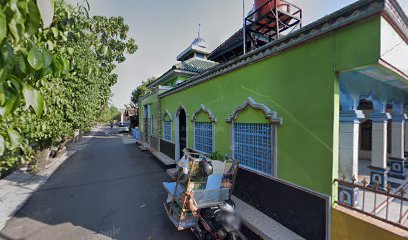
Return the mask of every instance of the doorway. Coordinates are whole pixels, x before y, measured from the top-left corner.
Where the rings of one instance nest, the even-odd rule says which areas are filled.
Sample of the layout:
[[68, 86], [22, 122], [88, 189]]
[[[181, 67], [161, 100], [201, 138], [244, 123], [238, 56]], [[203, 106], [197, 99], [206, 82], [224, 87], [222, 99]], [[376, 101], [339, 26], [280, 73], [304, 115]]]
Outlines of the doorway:
[[184, 109], [181, 109], [179, 113], [179, 140], [178, 138], [179, 144], [179, 153], [180, 159], [183, 154], [183, 150], [186, 148], [187, 144], [187, 138], [186, 117], [186, 113]]
[[187, 134], [188, 136], [187, 129], [187, 114], [184, 108], [180, 107], [176, 113], [175, 126], [175, 160], [179, 160], [183, 155], [183, 151], [187, 146]]

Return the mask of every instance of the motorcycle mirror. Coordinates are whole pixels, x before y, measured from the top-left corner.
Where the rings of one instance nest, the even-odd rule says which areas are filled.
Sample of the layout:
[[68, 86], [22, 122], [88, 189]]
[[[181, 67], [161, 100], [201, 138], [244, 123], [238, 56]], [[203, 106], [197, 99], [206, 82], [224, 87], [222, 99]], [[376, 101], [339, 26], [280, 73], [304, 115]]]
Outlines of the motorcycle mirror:
[[213, 167], [211, 163], [204, 158], [203, 157], [202, 162], [201, 160], [199, 164], [201, 171], [201, 173], [206, 177], [210, 176], [213, 172]]

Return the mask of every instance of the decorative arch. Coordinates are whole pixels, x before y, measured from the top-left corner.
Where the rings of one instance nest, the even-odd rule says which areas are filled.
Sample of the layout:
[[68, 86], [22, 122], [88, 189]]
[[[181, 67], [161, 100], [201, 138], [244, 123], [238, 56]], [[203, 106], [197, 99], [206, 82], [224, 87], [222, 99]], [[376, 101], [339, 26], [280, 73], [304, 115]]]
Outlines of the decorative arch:
[[181, 110], [183, 109], [185, 111], [187, 118], [188, 116], [187, 108], [182, 104], [180, 104], [176, 111], [176, 115], [174, 116], [178, 117], [180, 113]]
[[262, 111], [264, 114], [266, 119], [272, 124], [282, 124], [283, 122], [282, 118], [277, 116], [277, 112], [271, 111], [266, 105], [255, 102], [251, 97], [248, 97], [245, 102], [241, 105], [235, 108], [229, 116], [227, 117], [226, 122], [230, 123], [237, 119], [239, 113], [246, 110], [247, 108], [251, 108]]
[[175, 115], [175, 156], [176, 160], [179, 160], [181, 157], [181, 151], [180, 134], [180, 113], [183, 109], [186, 115], [186, 122], [185, 120], [186, 126], [186, 146], [184, 147], [188, 148], [189, 140], [189, 136], [188, 138], [189, 133], [188, 122], [188, 116], [187, 108], [182, 104], [180, 104], [177, 109]]
[[200, 108], [194, 113], [192, 118], [191, 121], [194, 122], [195, 122], [197, 118], [200, 113], [205, 112], [208, 116], [210, 118], [211, 122], [216, 123], [217, 121], [217, 119], [213, 113], [202, 104], [201, 104]]
[[173, 119], [170, 112], [166, 109], [163, 115], [163, 122], [165, 120], [166, 116], [168, 116], [171, 122], [172, 120], [173, 122]]

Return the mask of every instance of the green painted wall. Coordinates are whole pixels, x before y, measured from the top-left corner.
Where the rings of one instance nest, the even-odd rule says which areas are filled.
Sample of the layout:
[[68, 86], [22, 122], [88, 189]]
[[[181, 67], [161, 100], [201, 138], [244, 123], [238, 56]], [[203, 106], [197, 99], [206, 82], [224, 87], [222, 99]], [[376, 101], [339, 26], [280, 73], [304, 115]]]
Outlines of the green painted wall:
[[240, 112], [237, 116], [236, 122], [239, 123], [264, 123], [266, 124], [270, 122], [265, 118], [265, 117], [264, 113], [262, 111], [250, 108], [243, 112]]
[[[216, 125], [216, 150], [225, 153], [230, 153], [230, 125], [225, 120], [237, 106], [243, 104], [247, 97], [251, 97], [258, 103], [264, 104], [283, 118], [283, 124], [277, 127], [277, 146], [278, 150], [277, 165], [277, 174], [279, 178], [324, 194], [336, 195], [336, 187], [333, 183], [338, 171], [338, 125], [339, 103], [339, 84], [336, 70], [344, 70], [358, 67], [362, 65], [373, 64], [378, 60], [379, 45], [376, 41], [380, 21], [376, 18], [332, 32], [321, 37], [285, 51], [263, 60], [233, 71], [201, 84], [161, 99], [162, 110], [168, 109], [174, 117], [177, 109], [181, 105], [185, 106], [189, 118], [204, 104], [218, 119]], [[249, 110], [238, 115], [238, 122], [266, 122], [265, 118], [259, 111]], [[188, 120], [188, 147], [194, 147], [193, 138], [192, 123]], [[368, 37], [373, 37], [373, 41], [367, 41]], [[173, 136], [175, 136], [175, 125], [173, 125]]]
[[[223, 153], [230, 153], [230, 125], [225, 120], [234, 108], [244, 103], [247, 97], [252, 97], [256, 102], [264, 104], [283, 118], [283, 125], [278, 127], [278, 177], [286, 180], [330, 195], [332, 191], [332, 160], [334, 109], [334, 86], [333, 82], [336, 76], [333, 70], [333, 64], [332, 42], [330, 38], [324, 38], [307, 44], [224, 75], [197, 86], [162, 99], [162, 106], [175, 114], [177, 107], [182, 103], [187, 109], [188, 114], [193, 114], [203, 104], [214, 113], [218, 120], [216, 124], [216, 149]], [[190, 121], [190, 125], [188, 135], [189, 147], [193, 147], [193, 134]], [[250, 113], [240, 113], [239, 118], [251, 120]], [[317, 60], [311, 62], [308, 58]], [[265, 117], [259, 118], [265, 122]]]
[[196, 118], [196, 122], [211, 122], [211, 120], [206, 112], [200, 112]]
[[164, 114], [166, 115], [163, 115], [163, 120], [166, 121], [171, 121], [172, 120], [170, 116], [168, 114]]
[[351, 27], [344, 28], [336, 32], [333, 38], [336, 56], [336, 70], [340, 71], [344, 70], [348, 70], [369, 65], [377, 64], [380, 57], [381, 43], [381, 17], [375, 17], [358, 24], [356, 24]]
[[[150, 120], [153, 113], [154, 119], [154, 136], [158, 138], [158, 101], [159, 101], [158, 97], [158, 93], [157, 92], [141, 100], [140, 102], [139, 127], [140, 131], [145, 132], [144, 125], [144, 118], [145, 114], [144, 105], [149, 104], [150, 106], [150, 113], [148, 117], [149, 125], [150, 127], [151, 120]], [[150, 129], [148, 129], [149, 133], [150, 136], [151, 134]]]

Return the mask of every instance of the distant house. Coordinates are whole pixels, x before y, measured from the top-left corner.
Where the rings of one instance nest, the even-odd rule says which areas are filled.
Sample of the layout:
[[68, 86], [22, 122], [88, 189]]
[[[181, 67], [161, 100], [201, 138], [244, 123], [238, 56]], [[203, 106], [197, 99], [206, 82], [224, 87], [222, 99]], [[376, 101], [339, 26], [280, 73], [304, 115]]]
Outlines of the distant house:
[[200, 36], [176, 58], [181, 61], [148, 86], [153, 91], [139, 101], [141, 138], [152, 151], [160, 152], [172, 159], [179, 159], [185, 147], [207, 154], [217, 151], [224, 154], [230, 154], [241, 162], [234, 194], [241, 201], [306, 239], [328, 239], [332, 236], [341, 236], [345, 232], [333, 231], [341, 220], [338, 213], [334, 214], [336, 202], [355, 207], [362, 198], [356, 187], [338, 186], [337, 178], [362, 180], [365, 175], [370, 186], [385, 190], [388, 181], [405, 178], [405, 152], [408, 152], [408, 129], [405, 114], [408, 108], [408, 19], [395, 0], [361, 0], [289, 34], [243, 54], [242, 29], [217, 48], [212, 53]]
[[137, 115], [137, 109], [127, 108], [129, 109], [122, 109], [120, 110], [121, 116], [121, 121], [119, 122], [128, 122], [130, 117]]

